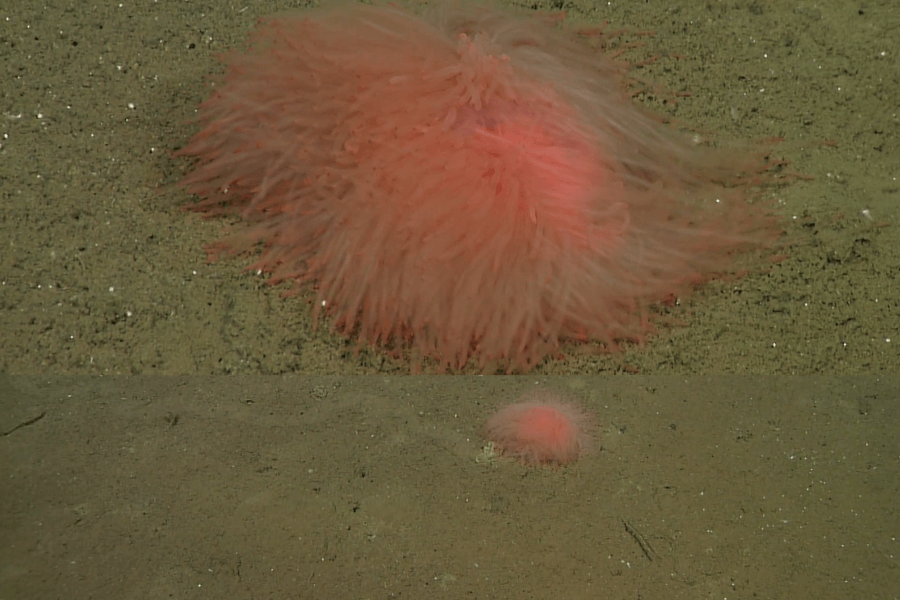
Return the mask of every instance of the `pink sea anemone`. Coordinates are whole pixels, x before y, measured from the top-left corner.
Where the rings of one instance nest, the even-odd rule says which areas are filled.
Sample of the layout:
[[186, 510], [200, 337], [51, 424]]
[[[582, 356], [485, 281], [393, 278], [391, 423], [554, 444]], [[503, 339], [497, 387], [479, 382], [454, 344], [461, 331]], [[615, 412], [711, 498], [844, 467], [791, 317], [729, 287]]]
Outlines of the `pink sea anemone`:
[[579, 458], [592, 444], [593, 419], [578, 406], [560, 401], [558, 396], [548, 393], [527, 396], [523, 401], [502, 408], [489, 419], [485, 427], [485, 437], [499, 446], [503, 454], [517, 458], [528, 465], [544, 464], [565, 465]]
[[759, 157], [720, 152], [682, 137], [634, 105], [625, 90], [628, 70], [576, 35], [537, 17], [516, 17], [495, 9], [462, 3], [446, 5], [421, 18], [402, 8], [343, 4], [336, 8], [263, 20], [249, 47], [228, 57], [226, 75], [200, 110], [202, 129], [179, 154], [196, 157], [197, 165], [183, 183], [202, 199], [191, 208], [212, 215], [239, 215], [249, 224], [210, 249], [212, 255], [260, 252], [252, 268], [269, 272], [273, 280], [313, 284], [315, 319], [325, 313], [340, 331], [365, 343], [435, 359], [445, 367], [460, 368], [470, 361], [527, 372], [566, 340], [640, 340], [651, 329], [647, 308], [666, 297], [686, 292], [704, 276], [727, 267], [734, 251], [769, 243], [780, 233], [765, 205], [745, 201], [746, 190], [766, 168]]

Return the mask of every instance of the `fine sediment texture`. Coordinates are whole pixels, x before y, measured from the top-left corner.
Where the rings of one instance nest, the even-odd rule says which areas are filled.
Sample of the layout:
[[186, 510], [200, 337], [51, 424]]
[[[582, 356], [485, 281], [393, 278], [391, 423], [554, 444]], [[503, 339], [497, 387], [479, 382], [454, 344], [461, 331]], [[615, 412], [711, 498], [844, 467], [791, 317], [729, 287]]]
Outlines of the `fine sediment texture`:
[[[242, 47], [258, 18], [289, 7], [285, 1], [231, 12], [217, 3], [100, 5], [87, 14], [50, 1], [45, 7], [19, 2], [10, 13], [4, 45], [6, 74], [0, 81], [7, 104], [0, 146], [2, 187], [0, 238], [7, 242], [0, 256], [0, 369], [13, 372], [120, 373], [332, 373], [409, 372], [411, 364], [382, 352], [353, 353], [354, 341], [311, 325], [312, 294], [284, 300], [289, 284], [270, 288], [263, 277], [241, 270], [254, 259], [207, 262], [203, 247], [232, 231], [228, 219], [200, 220], [180, 211], [191, 197], [176, 185], [191, 165], [169, 155], [197, 132], [196, 108], [211, 92], [205, 82], [221, 68], [216, 56]], [[786, 249], [786, 259], [737, 281], [712, 281], [690, 298], [660, 306], [656, 333], [643, 345], [624, 344], [621, 355], [596, 354], [590, 344], [565, 345], [536, 372], [753, 373], [877, 372], [900, 370], [900, 356], [889, 339], [900, 327], [893, 282], [900, 267], [900, 238], [891, 223], [897, 218], [896, 176], [900, 169], [896, 108], [898, 65], [890, 60], [896, 12], [872, 4], [863, 8], [826, 0], [813, 7], [763, 2], [696, 3], [675, 1], [661, 4], [566, 2], [568, 18], [605, 26], [606, 35], [626, 27], [632, 31], [616, 39], [636, 78], [656, 84], [633, 100], [656, 114], [722, 142], [785, 138], [777, 153], [790, 161], [789, 169], [812, 176], [770, 196], [788, 218], [789, 238], [802, 241]], [[424, 372], [439, 367], [426, 361]]]

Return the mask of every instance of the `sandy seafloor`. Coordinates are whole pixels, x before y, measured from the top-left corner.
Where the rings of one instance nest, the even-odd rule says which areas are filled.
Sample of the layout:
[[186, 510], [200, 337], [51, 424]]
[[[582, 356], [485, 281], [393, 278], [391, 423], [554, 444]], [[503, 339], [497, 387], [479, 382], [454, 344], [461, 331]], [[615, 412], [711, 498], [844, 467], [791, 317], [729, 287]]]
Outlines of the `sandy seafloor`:
[[[227, 224], [181, 211], [192, 199], [175, 184], [191, 165], [170, 157], [197, 129], [190, 121], [208, 90], [205, 83], [220, 67], [217, 55], [240, 46], [258, 17], [291, 5], [287, 2], [91, 2], [53, 0], [23, 4], [0, 20], [2, 52], [0, 142], [0, 331], [0, 369], [14, 373], [174, 374], [275, 373], [341, 374], [409, 371], [409, 365], [375, 350], [354, 354], [355, 344], [310, 324], [307, 298], [283, 299], [284, 288], [271, 288], [240, 259], [207, 264], [204, 245], [219, 239]], [[814, 178], [777, 191], [793, 246], [786, 260], [736, 282], [714, 282], [670, 311], [649, 343], [612, 355], [593, 352], [591, 347], [568, 346], [537, 370], [543, 374], [638, 372], [645, 374], [772, 373], [865, 373], [900, 370], [898, 284], [900, 269], [900, 135], [900, 28], [900, 10], [893, 2], [711, 1], [566, 3], [572, 17], [655, 33], [627, 55], [634, 62], [657, 59], [635, 73], [674, 94], [691, 93], [674, 104], [646, 98], [653, 110], [725, 141], [785, 138], [784, 155], [794, 169]]]
[[[380, 376], [92, 377], [0, 378], [0, 596], [3, 600], [94, 599], [271, 599], [374, 600], [393, 598], [505, 600], [684, 599], [897, 599], [900, 562], [898, 377], [632, 377], [406, 377]], [[595, 450], [569, 467], [535, 469], [484, 454], [479, 428], [494, 409], [536, 388], [578, 399], [599, 421]]]
[[[190, 198], [175, 185], [189, 165], [170, 156], [197, 129], [190, 123], [221, 53], [239, 46], [258, 17], [292, 6], [290, 2], [50, 1], [0, 9], [0, 371], [14, 376], [0, 379], [0, 599], [84, 598], [558, 599], [563, 598], [896, 598], [900, 561], [900, 412], [898, 275], [900, 271], [899, 10], [891, 1], [566, 2], [569, 13], [615, 28], [654, 32], [628, 58], [656, 58], [638, 72], [673, 93], [690, 92], [675, 104], [641, 98], [658, 112], [729, 141], [785, 137], [784, 158], [811, 178], [777, 191], [791, 237], [801, 240], [782, 261], [738, 281], [713, 283], [668, 312], [657, 335], [644, 346], [605, 356], [574, 345], [527, 377], [407, 376], [409, 365], [373, 350], [354, 355], [352, 344], [322, 328], [312, 332], [305, 298], [285, 299], [236, 260], [207, 265], [204, 245], [218, 238], [225, 224], [181, 211]], [[504, 459], [483, 461], [480, 427], [493, 410], [536, 388], [554, 390], [582, 403], [599, 421], [598, 449], [566, 469], [529, 469]]]

